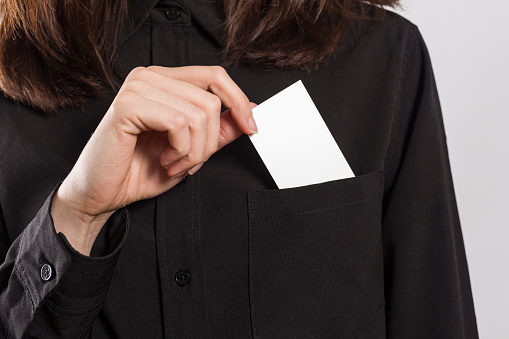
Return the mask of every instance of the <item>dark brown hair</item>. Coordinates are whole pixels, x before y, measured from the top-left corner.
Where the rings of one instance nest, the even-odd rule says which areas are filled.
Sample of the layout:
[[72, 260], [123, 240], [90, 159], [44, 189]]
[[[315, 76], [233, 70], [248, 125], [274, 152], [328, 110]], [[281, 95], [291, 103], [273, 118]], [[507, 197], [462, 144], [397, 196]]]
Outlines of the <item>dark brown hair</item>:
[[[127, 0], [0, 0], [0, 89], [8, 96], [15, 100], [46, 111], [83, 103], [87, 97], [96, 97], [117, 86], [115, 82], [114, 65], [121, 28], [127, 17]], [[331, 54], [344, 34], [352, 27], [352, 23], [359, 23], [366, 20], [372, 23], [382, 22], [384, 12], [382, 6], [395, 6], [400, 0], [223, 0], [225, 20], [225, 44], [224, 51], [231, 63], [243, 62], [253, 67], [268, 69], [285, 69], [294, 68], [309, 70], [314, 68]]]

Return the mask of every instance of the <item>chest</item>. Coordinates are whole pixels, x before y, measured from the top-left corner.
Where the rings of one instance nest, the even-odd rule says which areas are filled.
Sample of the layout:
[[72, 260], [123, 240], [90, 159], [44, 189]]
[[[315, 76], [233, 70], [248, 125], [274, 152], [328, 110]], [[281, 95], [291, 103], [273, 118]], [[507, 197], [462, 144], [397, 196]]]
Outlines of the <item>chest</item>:
[[[384, 160], [390, 137], [398, 87], [397, 60], [379, 50], [379, 63], [366, 62], [368, 54], [360, 46], [356, 52], [339, 50], [329, 61], [310, 73], [295, 70], [272, 72], [248, 68], [241, 64], [227, 69], [230, 75], [253, 102], [259, 103], [299, 80], [303, 81], [319, 111], [354, 172], [355, 178], [279, 191], [249, 140], [245, 135], [211, 157], [198, 173], [163, 195], [128, 207], [131, 215], [130, 233], [117, 267], [104, 312], [105, 316], [123, 337], [132, 336], [132, 324], [143, 324], [140, 334], [146, 334], [146, 327], [155, 328], [154, 333], [177, 335], [225, 337], [225, 323], [229, 323], [228, 334], [255, 334], [262, 337], [299, 330], [299, 323], [313, 323], [316, 327], [308, 327], [309, 335], [319, 333], [326, 336], [354, 334], [383, 303], [382, 260], [380, 233]], [[67, 175], [113, 98], [113, 93], [104, 98], [91, 100], [83, 107], [43, 116], [11, 103], [2, 103], [5, 117], [0, 150], [1, 154], [0, 202], [12, 241], [33, 217], [53, 187]], [[224, 63], [220, 45], [205, 32], [180, 2], [164, 2], [151, 12], [146, 22], [129, 37], [120, 50], [119, 67], [124, 77], [133, 67], [155, 65], [174, 67], [194, 64], [211, 65]], [[161, 309], [141, 315], [126, 323], [125, 309]], [[330, 312], [324, 313], [324, 304]]]

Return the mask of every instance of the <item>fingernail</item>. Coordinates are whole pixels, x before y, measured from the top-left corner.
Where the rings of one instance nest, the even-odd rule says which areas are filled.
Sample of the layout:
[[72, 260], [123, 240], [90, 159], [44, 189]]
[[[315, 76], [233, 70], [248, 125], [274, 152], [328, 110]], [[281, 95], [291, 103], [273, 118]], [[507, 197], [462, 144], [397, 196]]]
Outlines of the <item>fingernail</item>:
[[198, 164], [191, 168], [188, 172], [189, 175], [193, 175], [194, 174], [202, 167], [203, 163], [199, 163], [201, 164]]
[[189, 172], [186, 171], [182, 172], [172, 176], [171, 178], [178, 178], [182, 176], [183, 176], [183, 175], [188, 173]]
[[258, 129], [255, 121], [253, 117], [251, 116], [248, 121], [248, 125], [250, 129], [251, 133], [255, 134], [258, 133]]

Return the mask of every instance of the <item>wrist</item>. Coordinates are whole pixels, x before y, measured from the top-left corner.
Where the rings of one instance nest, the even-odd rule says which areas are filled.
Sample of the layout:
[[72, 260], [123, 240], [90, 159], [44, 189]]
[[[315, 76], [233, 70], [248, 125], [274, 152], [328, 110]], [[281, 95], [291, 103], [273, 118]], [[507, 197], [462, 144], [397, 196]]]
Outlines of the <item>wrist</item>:
[[53, 199], [51, 207], [51, 215], [53, 220], [56, 233], [63, 233], [72, 247], [81, 254], [88, 256], [96, 239], [98, 234], [108, 219], [115, 211], [102, 213], [98, 215], [91, 215], [77, 209], [75, 205], [66, 198], [59, 188]]

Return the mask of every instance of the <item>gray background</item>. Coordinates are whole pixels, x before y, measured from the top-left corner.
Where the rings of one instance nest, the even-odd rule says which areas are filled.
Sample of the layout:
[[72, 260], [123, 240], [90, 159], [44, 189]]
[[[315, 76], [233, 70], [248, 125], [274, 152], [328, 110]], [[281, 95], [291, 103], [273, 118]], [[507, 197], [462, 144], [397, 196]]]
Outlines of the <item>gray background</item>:
[[485, 338], [509, 338], [509, 230], [508, 225], [509, 197], [509, 110], [507, 102], [509, 95], [509, 35], [508, 21], [509, 3], [503, 0], [485, 0], [481, 1], [465, 0], [403, 0], [403, 8], [397, 11], [418, 26], [427, 44], [433, 64], [443, 111], [452, 169], [469, 266], [480, 337]]

